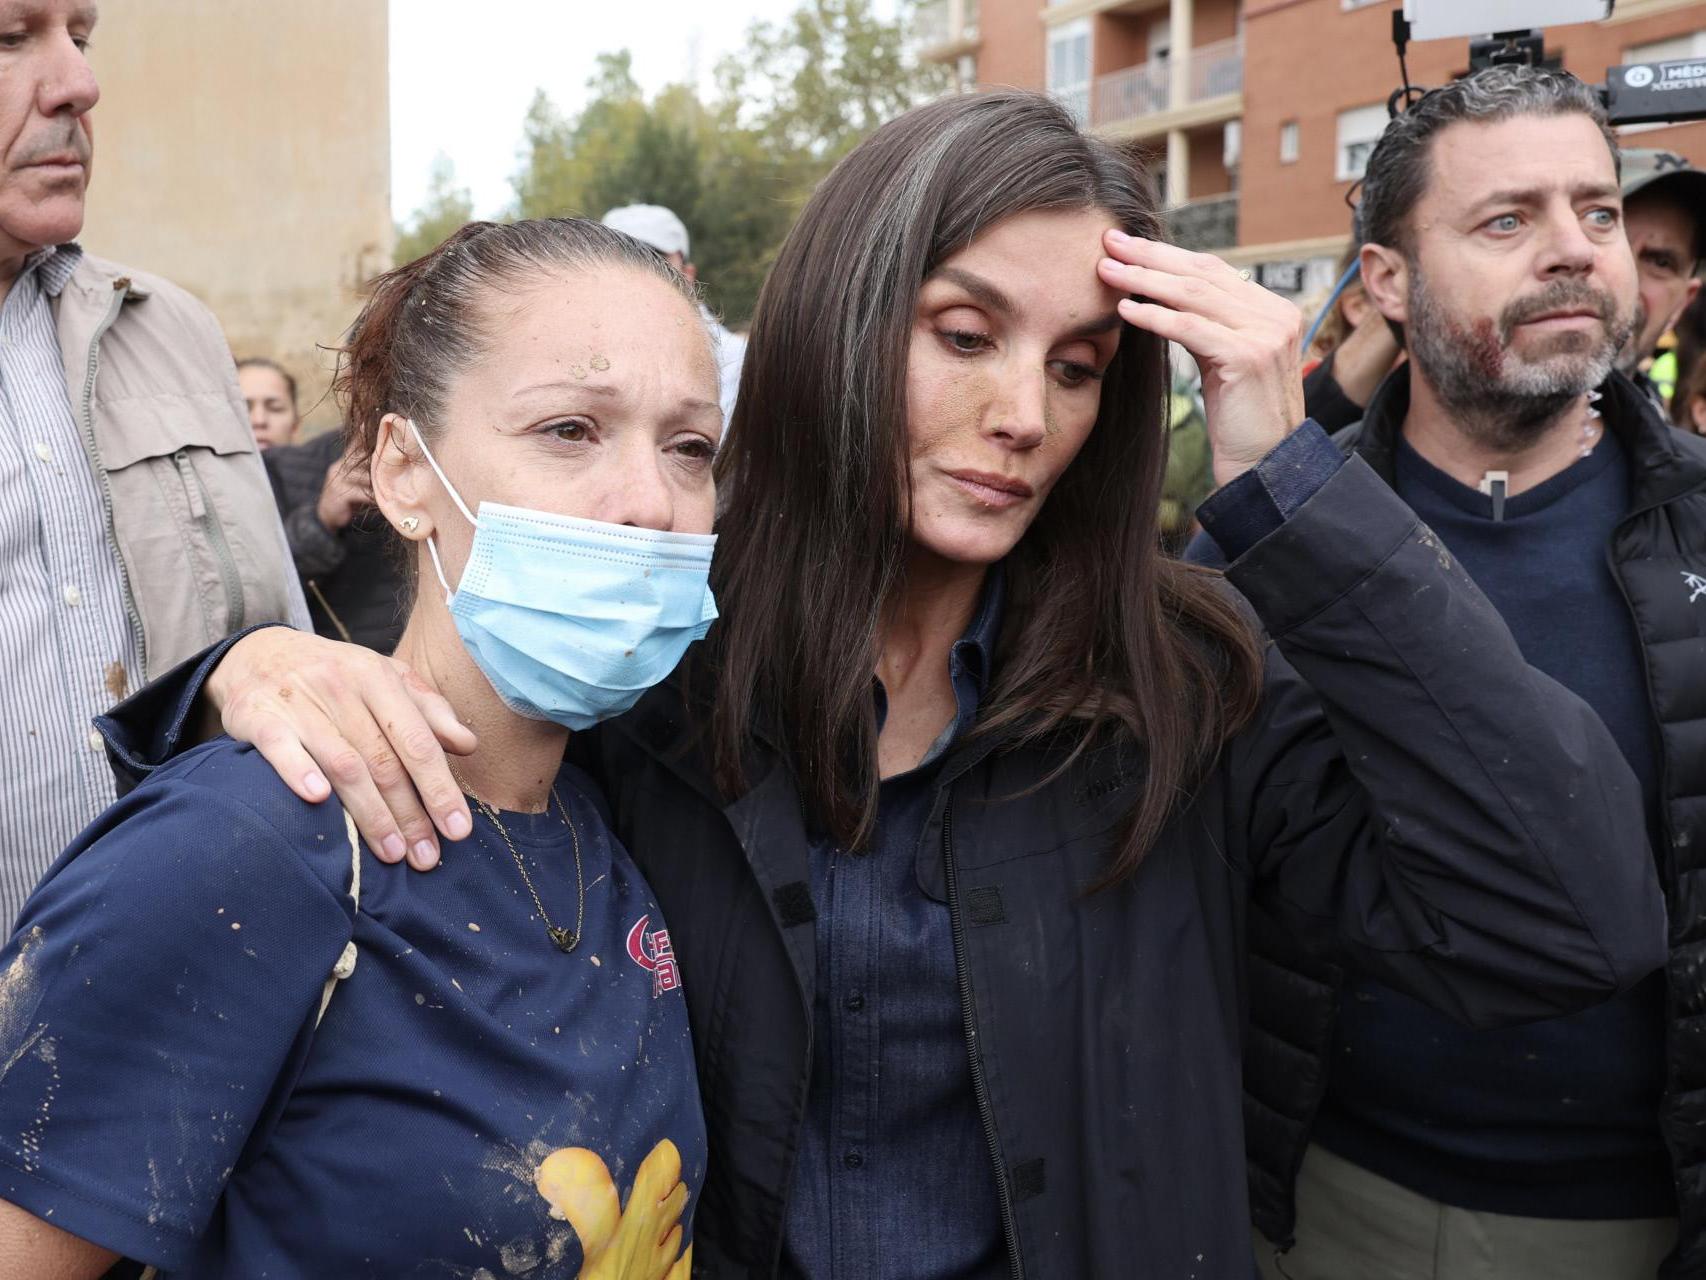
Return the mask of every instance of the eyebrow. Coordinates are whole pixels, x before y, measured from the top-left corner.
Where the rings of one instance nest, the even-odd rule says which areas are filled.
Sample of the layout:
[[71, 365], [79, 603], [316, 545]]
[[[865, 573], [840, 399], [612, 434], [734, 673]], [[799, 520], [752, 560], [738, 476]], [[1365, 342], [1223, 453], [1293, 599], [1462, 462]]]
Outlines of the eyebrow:
[[1017, 309], [1004, 291], [995, 285], [974, 274], [955, 267], [941, 267], [932, 277], [946, 280], [960, 287], [991, 309], [1010, 314]]
[[[1492, 193], [1473, 205], [1472, 210], [1477, 211], [1500, 205], [1510, 205], [1531, 206], [1543, 203], [1552, 193], [1552, 188], [1507, 189]], [[1619, 196], [1619, 188], [1613, 184], [1592, 183], [1573, 186], [1568, 193], [1573, 202], [1591, 199], [1610, 199]]]
[[545, 391], [561, 391], [565, 390], [589, 393], [609, 398], [619, 397], [622, 393], [620, 388], [610, 384], [564, 379], [560, 380], [550, 380], [525, 386], [516, 390], [511, 398], [519, 399], [530, 394]]
[[[613, 384], [593, 382], [571, 380], [549, 380], [517, 389], [512, 398], [519, 399], [534, 393], [564, 391], [588, 393], [610, 400], [620, 399], [624, 393], [622, 388]], [[667, 420], [675, 420], [711, 411], [722, 412], [719, 402], [701, 397], [684, 396], [667, 412]]]
[[[1006, 293], [992, 283], [974, 274], [955, 267], [942, 267], [931, 278], [939, 278], [959, 286], [989, 308], [1010, 315], [1017, 309]], [[1123, 322], [1117, 312], [1110, 312], [1074, 328], [1067, 336], [1073, 338], [1092, 337], [1118, 329]]]

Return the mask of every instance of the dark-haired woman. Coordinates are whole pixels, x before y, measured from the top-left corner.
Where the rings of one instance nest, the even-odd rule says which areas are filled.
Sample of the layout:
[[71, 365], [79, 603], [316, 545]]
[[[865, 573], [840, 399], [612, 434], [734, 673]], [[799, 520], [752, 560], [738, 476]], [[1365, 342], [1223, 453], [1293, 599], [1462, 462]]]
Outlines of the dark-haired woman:
[[[999, 93], [937, 102], [879, 129], [820, 186], [781, 251], [759, 304], [720, 484], [726, 487], [715, 583], [725, 612], [703, 662], [570, 749], [605, 782], [617, 827], [666, 906], [687, 990], [712, 1157], [694, 1242], [700, 1274], [719, 1277], [1011, 1276], [1250, 1280], [1239, 1078], [1244, 1010], [1263, 994], [1243, 965], [1246, 906], [1258, 894], [1295, 930], [1344, 946], [1386, 980], [1473, 1021], [1539, 1016], [1607, 996], [1659, 963], [1664, 925], [1633, 780], [1593, 713], [1525, 665], [1490, 608], [1390, 491], [1301, 421], [1297, 313], [1218, 261], [1163, 245], [1143, 175], [1042, 97]], [[458, 813], [456, 791], [396, 673], [356, 652], [274, 630], [239, 641], [207, 685], [234, 733], [257, 740], [304, 796], [325, 795], [324, 766], [372, 839], [430, 836], [411, 777], [437, 822]], [[1221, 492], [1201, 513], [1279, 649], [1265, 651], [1219, 578], [1159, 556], [1153, 527], [1163, 467], [1166, 338], [1198, 358]], [[1604, 851], [1586, 866], [1553, 859], [1560, 846]], [[139, 756], [175, 748], [137, 735]]]
[[562, 758], [569, 733], [628, 705], [671, 669], [714, 611], [707, 584], [714, 496], [710, 465], [721, 428], [713, 353], [690, 286], [645, 247], [595, 223], [563, 220], [468, 226], [428, 256], [383, 278], [353, 329], [343, 375], [356, 455], [422, 580], [397, 654], [475, 732], [457, 774], [471, 804], [433, 877], [382, 876], [344, 808], [299, 800], [254, 750], [222, 738], [177, 758], [100, 818], [64, 855], [25, 906], [0, 972], [0, 1278], [54, 1280], [100, 1276], [121, 1256], [175, 1277], [685, 1279], [706, 1147], [682, 991], [657, 901], [610, 829], [596, 784]]

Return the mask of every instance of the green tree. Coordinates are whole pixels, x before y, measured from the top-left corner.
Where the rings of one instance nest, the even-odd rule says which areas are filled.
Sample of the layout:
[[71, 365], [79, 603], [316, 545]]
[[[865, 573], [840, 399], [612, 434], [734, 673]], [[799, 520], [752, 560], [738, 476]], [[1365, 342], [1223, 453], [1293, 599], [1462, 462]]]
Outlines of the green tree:
[[689, 229], [693, 257], [712, 303], [737, 327], [749, 318], [765, 273], [798, 210], [830, 165], [880, 122], [941, 90], [946, 82], [936, 68], [917, 67], [906, 54], [909, 14], [890, 22], [875, 16], [869, 0], [809, 0], [781, 24], [754, 24], [742, 51], [724, 61], [716, 71], [716, 90], [707, 103], [688, 85], [670, 85], [648, 101], [634, 77], [627, 51], [601, 55], [588, 85], [587, 103], [577, 115], [567, 117], [542, 93], [536, 95], [526, 117], [519, 169], [513, 181], [517, 216], [601, 216], [612, 207], [632, 203], [657, 203], [673, 209]]
[[876, 15], [869, 0], [807, 0], [780, 24], [754, 23], [748, 30], [746, 48], [718, 66], [719, 97], [726, 103], [742, 104], [745, 117], [783, 153], [815, 158], [826, 168], [884, 121], [946, 90], [951, 82], [945, 67], [913, 61], [908, 51], [913, 24], [910, 4], [892, 21]]
[[441, 153], [434, 160], [426, 198], [405, 226], [398, 225], [394, 250], [394, 261], [400, 265], [410, 262], [433, 249], [451, 234], [473, 218], [473, 204], [471, 194], [467, 188], [456, 184], [454, 166], [447, 156]]

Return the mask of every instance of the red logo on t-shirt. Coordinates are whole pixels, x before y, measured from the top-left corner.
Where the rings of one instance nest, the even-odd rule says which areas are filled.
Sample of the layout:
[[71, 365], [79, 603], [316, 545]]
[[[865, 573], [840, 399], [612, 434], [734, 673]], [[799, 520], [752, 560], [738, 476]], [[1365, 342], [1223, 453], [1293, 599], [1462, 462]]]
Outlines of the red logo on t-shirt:
[[679, 973], [668, 931], [646, 932], [650, 917], [646, 915], [636, 922], [627, 936], [627, 949], [630, 956], [636, 963], [654, 975], [654, 998], [664, 992], [678, 989], [680, 985]]

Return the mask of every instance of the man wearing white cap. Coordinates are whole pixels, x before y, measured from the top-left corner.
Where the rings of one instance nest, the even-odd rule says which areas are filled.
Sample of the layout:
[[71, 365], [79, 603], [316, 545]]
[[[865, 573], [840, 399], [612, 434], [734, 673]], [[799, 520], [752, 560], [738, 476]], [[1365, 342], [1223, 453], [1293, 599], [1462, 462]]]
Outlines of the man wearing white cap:
[[[687, 279], [696, 279], [696, 268], [690, 259], [688, 231], [674, 211], [660, 205], [634, 204], [610, 210], [602, 220], [605, 225], [629, 235], [661, 252]], [[745, 339], [727, 330], [709, 310], [705, 308], [705, 316], [716, 342], [720, 377], [720, 400], [726, 426], [732, 415], [746, 346]]]

